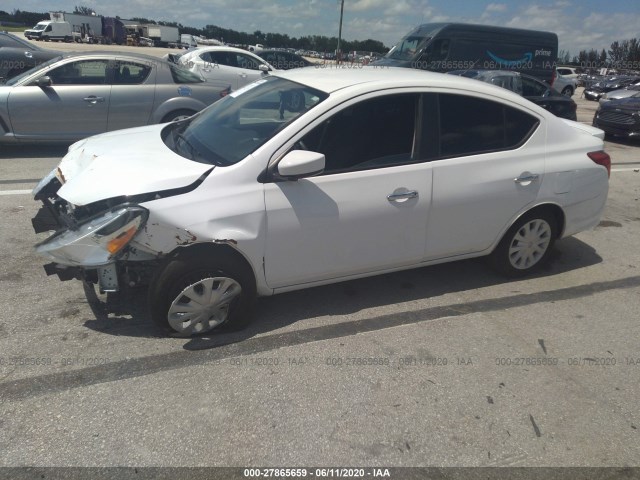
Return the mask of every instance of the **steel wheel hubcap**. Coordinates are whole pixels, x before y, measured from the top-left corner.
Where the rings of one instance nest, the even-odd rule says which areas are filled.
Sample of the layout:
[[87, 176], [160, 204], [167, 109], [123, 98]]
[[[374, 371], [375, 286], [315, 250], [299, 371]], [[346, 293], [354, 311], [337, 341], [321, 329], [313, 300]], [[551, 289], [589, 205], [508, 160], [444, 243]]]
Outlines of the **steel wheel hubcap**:
[[526, 223], [517, 231], [512, 240], [509, 250], [509, 260], [511, 265], [516, 269], [523, 270], [530, 268], [540, 261], [549, 247], [551, 240], [551, 229], [549, 225], [545, 220], [537, 219]]
[[171, 327], [178, 332], [191, 334], [205, 332], [210, 330], [222, 324], [228, 319], [231, 302], [241, 293], [241, 285], [232, 278], [224, 277], [213, 277], [203, 279], [186, 287], [173, 301], [168, 312], [168, 321]]

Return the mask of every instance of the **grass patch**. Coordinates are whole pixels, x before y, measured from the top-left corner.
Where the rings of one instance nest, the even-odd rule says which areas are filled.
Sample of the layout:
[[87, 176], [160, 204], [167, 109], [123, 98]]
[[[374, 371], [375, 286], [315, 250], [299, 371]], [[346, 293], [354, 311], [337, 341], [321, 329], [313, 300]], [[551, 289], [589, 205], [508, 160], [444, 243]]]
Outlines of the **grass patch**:
[[23, 31], [29, 28], [29, 27], [24, 26], [20, 27], [12, 26], [8, 26], [0, 25], [0, 31], [17, 32], [25, 32]]

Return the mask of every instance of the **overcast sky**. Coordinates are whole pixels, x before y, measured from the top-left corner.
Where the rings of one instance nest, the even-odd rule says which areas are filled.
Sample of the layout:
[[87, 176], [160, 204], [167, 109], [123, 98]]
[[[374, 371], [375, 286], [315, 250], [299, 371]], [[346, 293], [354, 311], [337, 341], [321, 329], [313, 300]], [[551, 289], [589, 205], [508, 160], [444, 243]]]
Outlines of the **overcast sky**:
[[[583, 49], [608, 49], [613, 41], [640, 37], [640, 1], [636, 0], [515, 0], [490, 2], [479, 0], [344, 0], [343, 38], [350, 40], [376, 39], [390, 47], [414, 26], [421, 23], [448, 21], [489, 24], [552, 31], [558, 34], [561, 49], [568, 50], [573, 56]], [[11, 12], [15, 9], [44, 12], [54, 10], [72, 12], [76, 4], [94, 8], [98, 14], [123, 18], [142, 17], [158, 20], [175, 21], [188, 26], [201, 27], [210, 24], [245, 32], [257, 31], [283, 33], [296, 37], [311, 35], [338, 36], [340, 0], [111, 0], [107, 2], [95, 0], [1, 0], [0, 9]]]

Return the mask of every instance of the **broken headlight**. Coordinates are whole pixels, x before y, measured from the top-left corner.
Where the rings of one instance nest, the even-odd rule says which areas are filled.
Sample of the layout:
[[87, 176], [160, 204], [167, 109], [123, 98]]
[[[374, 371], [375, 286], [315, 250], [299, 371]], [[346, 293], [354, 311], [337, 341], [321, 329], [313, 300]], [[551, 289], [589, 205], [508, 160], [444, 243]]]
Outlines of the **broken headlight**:
[[148, 209], [135, 205], [121, 205], [98, 215], [82, 223], [76, 228], [63, 230], [36, 245], [36, 252], [62, 265], [88, 267], [95, 267], [108, 264], [124, 249], [143, 226], [148, 218]]

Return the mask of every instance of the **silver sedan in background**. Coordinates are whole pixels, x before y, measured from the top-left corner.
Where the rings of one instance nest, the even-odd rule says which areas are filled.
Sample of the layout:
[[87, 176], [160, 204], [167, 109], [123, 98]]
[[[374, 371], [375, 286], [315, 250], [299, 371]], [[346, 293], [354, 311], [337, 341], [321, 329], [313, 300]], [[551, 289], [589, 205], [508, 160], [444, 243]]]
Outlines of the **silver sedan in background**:
[[70, 142], [103, 132], [170, 121], [190, 116], [216, 101], [230, 91], [230, 85], [221, 82], [207, 81], [197, 74], [155, 57], [145, 55], [108, 52], [87, 54], [73, 53], [59, 56], [10, 80], [0, 87], [0, 143], [47, 142]]

